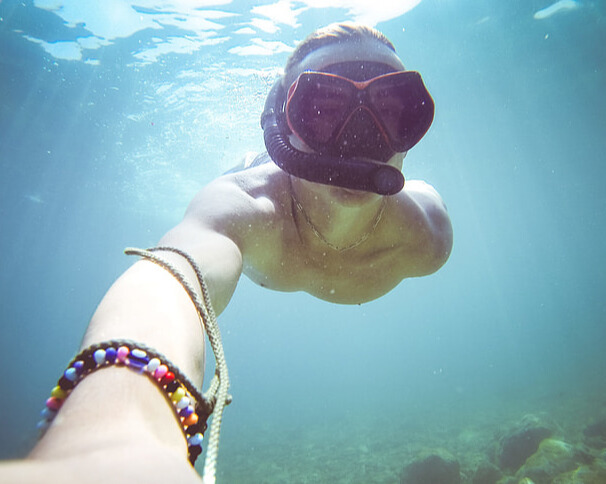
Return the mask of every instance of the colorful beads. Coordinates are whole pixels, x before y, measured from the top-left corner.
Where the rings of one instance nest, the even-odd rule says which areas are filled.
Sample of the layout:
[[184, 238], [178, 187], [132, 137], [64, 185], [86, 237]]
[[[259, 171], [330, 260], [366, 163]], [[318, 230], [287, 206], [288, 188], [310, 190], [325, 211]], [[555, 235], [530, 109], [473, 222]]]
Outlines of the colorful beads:
[[179, 402], [185, 395], [185, 389], [182, 387], [178, 387], [174, 392], [171, 397], [172, 400], [175, 404]]
[[106, 355], [106, 361], [111, 364], [115, 362], [117, 355], [117, 351], [114, 347], [110, 347], [105, 349]]
[[48, 428], [50, 425], [51, 420], [46, 419], [42, 419], [37, 423], [37, 427], [40, 432], [45, 432]]
[[189, 445], [196, 446], [201, 444], [203, 440], [203, 436], [201, 433], [197, 433], [192, 436], [190, 436], [187, 440]]
[[180, 410], [179, 415], [181, 417], [187, 417], [193, 413], [194, 412], [194, 408], [192, 405], [188, 405], [188, 406]]
[[84, 362], [80, 360], [76, 360], [72, 366], [75, 370], [77, 374], [78, 375], [82, 374], [84, 367]]
[[203, 397], [187, 379], [181, 376], [177, 377], [167, 364], [162, 363], [161, 359], [147, 351], [134, 346], [130, 347], [122, 341], [116, 348], [105, 345], [117, 342], [103, 343], [103, 347], [93, 347], [85, 349], [70, 365], [59, 380], [57, 385], [51, 390], [51, 396], [46, 400], [38, 427], [42, 433], [49, 427], [63, 403], [73, 389], [84, 377], [100, 368], [116, 364], [123, 365], [146, 375], [154, 380], [167, 396], [176, 414], [180, 419], [188, 445], [188, 457], [193, 466], [196, 459], [202, 452], [201, 444], [203, 439], [203, 433], [206, 429], [207, 410], [202, 410], [204, 418], [200, 419], [196, 405], [201, 405], [200, 409], [208, 408], [208, 404]]
[[198, 423], [198, 419], [199, 419], [198, 415], [195, 413], [193, 413], [185, 419], [183, 420], [183, 424], [188, 427], [192, 425], [194, 425]]
[[61, 406], [62, 406], [63, 400], [55, 397], [51, 397], [46, 400], [46, 407], [50, 410], [54, 411], [58, 411]]
[[51, 392], [51, 396], [56, 398], [59, 399], [64, 399], [67, 395], [66, 391], [61, 388], [61, 387], [57, 385], [53, 388]]
[[146, 352], [142, 350], [138, 349], [133, 349], [128, 356], [127, 363], [131, 368], [142, 371], [149, 361], [149, 357], [148, 357]]
[[145, 359], [146, 363], [149, 359], [146, 352], [140, 349], [136, 348], [130, 352], [131, 357], [136, 358], [141, 360]]
[[160, 385], [165, 386], [174, 381], [175, 380], [175, 376], [173, 372], [169, 371], [162, 377], [162, 379], [160, 381]]
[[75, 382], [77, 378], [77, 373], [75, 368], [71, 367], [67, 369], [66, 369], [64, 373], [64, 377], [70, 381], [73, 382]]
[[160, 380], [165, 376], [168, 371], [168, 369], [166, 365], [159, 365], [157, 369], [155, 370], [154, 374], [154, 378], [158, 380]]
[[187, 396], [183, 396], [177, 403], [176, 401], [176, 406], [177, 410], [181, 410], [189, 406], [190, 406], [190, 400]]
[[130, 363], [132, 364], [134, 362], [143, 366], [147, 364], [148, 363], [150, 358], [148, 357], [146, 352], [142, 350], [138, 349], [134, 349], [130, 352], [129, 359]]
[[129, 354], [130, 350], [127, 346], [122, 346], [118, 348], [117, 353], [117, 359], [119, 362], [124, 364]]
[[95, 351], [93, 356], [95, 361], [97, 365], [101, 365], [105, 363], [106, 357], [106, 351], [103, 349], [99, 349]]
[[148, 362], [147, 367], [147, 371], [152, 374], [154, 373], [156, 369], [160, 366], [161, 362], [160, 361], [158, 358], [153, 358]]
[[56, 413], [56, 410], [52, 410], [45, 406], [43, 410], [40, 412], [40, 416], [45, 420], [51, 420], [55, 417]]

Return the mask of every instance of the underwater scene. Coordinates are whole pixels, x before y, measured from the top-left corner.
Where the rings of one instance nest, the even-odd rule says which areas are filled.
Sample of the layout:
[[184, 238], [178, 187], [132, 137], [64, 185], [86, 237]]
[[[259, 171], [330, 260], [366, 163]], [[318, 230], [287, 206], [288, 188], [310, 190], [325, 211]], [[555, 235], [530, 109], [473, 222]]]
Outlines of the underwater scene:
[[[435, 121], [426, 136], [404, 159], [405, 180], [422, 179], [436, 188], [446, 203], [454, 231], [454, 247], [446, 265], [431, 276], [406, 279], [384, 297], [361, 305], [334, 305], [303, 293], [272, 292], [242, 277], [231, 302], [219, 318], [234, 398], [224, 413], [217, 472], [217, 483], [324, 483], [481, 484], [606, 483], [606, 4], [603, 0], [391, 0], [0, 0], [0, 353], [2, 397], [0, 401], [0, 460], [23, 458], [35, 444], [40, 410], [66, 364], [76, 353], [92, 313], [112, 282], [134, 262], [122, 252], [127, 246], [150, 247], [179, 222], [195, 193], [250, 154], [265, 151], [259, 119], [267, 96], [294, 47], [312, 31], [333, 22], [354, 21], [378, 28], [392, 41], [406, 68], [420, 72], [435, 102]], [[211, 351], [207, 353], [205, 389], [214, 370]]]

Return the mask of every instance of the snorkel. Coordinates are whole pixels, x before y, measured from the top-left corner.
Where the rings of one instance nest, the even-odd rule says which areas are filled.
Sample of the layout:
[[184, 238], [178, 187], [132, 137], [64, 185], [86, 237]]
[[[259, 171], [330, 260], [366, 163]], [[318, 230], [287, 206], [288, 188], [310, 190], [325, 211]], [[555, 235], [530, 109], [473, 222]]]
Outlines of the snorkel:
[[264, 132], [264, 140], [269, 156], [280, 168], [292, 175], [309, 181], [351, 189], [373, 192], [382, 195], [392, 195], [399, 192], [404, 187], [404, 178], [400, 170], [390, 165], [366, 158], [358, 157], [344, 158], [313, 153], [306, 153], [293, 147], [288, 137], [291, 133], [286, 120], [285, 108], [286, 100], [285, 90], [280, 79], [275, 84], [268, 95], [263, 113], [261, 117], [261, 126]]

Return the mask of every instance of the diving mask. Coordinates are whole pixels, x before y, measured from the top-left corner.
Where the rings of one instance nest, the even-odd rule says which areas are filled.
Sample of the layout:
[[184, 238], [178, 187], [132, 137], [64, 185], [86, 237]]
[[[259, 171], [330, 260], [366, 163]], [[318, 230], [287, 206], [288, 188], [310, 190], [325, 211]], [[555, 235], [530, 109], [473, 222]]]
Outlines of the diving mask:
[[[306, 71], [301, 73], [286, 93], [280, 79], [268, 96], [261, 122], [269, 155], [281, 168], [291, 174], [314, 182], [373, 192], [385, 195], [395, 194], [403, 188], [404, 178], [398, 169], [385, 163], [398, 152], [405, 152], [416, 144], [428, 130], [433, 119], [434, 103], [417, 71], [395, 71], [390, 65], [365, 61], [365, 74], [361, 77], [355, 74], [360, 72], [361, 62], [345, 62], [335, 65], [331, 72]], [[288, 137], [292, 133], [312, 149], [314, 153], [303, 152], [293, 147]]]

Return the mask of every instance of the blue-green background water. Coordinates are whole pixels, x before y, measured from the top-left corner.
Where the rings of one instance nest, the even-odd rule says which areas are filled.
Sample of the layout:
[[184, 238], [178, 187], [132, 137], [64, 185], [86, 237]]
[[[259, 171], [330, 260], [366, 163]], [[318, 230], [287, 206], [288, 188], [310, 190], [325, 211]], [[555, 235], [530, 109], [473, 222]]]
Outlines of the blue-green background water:
[[[422, 178], [436, 187], [447, 203], [455, 233], [454, 250], [446, 266], [430, 277], [406, 280], [382, 299], [359, 306], [330, 305], [304, 294], [271, 293], [243, 278], [229, 307], [220, 318], [235, 402], [226, 410], [218, 473], [223, 482], [394, 482], [410, 453], [424, 447], [446, 447], [468, 465], [465, 456], [480, 454], [502, 425], [527, 413], [545, 413], [573, 430], [606, 413], [606, 243], [606, 94], [606, 4], [581, 0], [544, 18], [535, 14], [553, 3], [549, 0], [482, 1], [427, 0], [387, 3], [403, 7], [375, 18], [377, 27], [390, 37], [407, 67], [421, 72], [436, 102], [436, 119], [427, 137], [405, 158], [405, 178]], [[382, 11], [372, 2], [325, 1], [326, 8], [311, 8], [312, 2], [279, 2], [266, 11], [253, 8], [273, 2], [201, 1], [202, 11], [178, 11], [179, 2], [4, 1], [0, 1], [0, 377], [0, 459], [24, 456], [35, 440], [37, 415], [48, 392], [77, 348], [93, 310], [111, 283], [132, 261], [120, 254], [125, 246], [151, 246], [180, 219], [195, 192], [250, 152], [264, 149], [258, 119], [269, 88], [296, 42], [319, 26]], [[274, 17], [284, 6], [301, 10], [279, 21]], [[115, 15], [104, 26], [96, 3]], [[185, 23], [197, 17], [212, 23]], [[123, 17], [136, 10], [134, 21]]]

